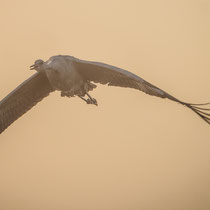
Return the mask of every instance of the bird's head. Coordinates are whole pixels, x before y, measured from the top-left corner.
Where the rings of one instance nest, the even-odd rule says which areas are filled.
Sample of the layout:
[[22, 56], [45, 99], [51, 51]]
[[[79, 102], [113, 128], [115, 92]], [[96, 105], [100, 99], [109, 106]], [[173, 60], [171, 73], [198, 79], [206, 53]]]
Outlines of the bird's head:
[[43, 68], [44, 61], [40, 59], [38, 60], [36, 60], [33, 65], [30, 66], [30, 70], [34, 70], [34, 69], [39, 72], [40, 72], [44, 69]]

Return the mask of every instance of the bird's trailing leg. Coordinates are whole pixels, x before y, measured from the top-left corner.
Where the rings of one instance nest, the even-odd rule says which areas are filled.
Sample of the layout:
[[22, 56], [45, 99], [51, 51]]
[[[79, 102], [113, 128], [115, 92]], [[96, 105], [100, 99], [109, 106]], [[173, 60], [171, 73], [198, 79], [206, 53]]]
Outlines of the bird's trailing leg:
[[91, 104], [97, 105], [95, 106], [99, 105], [97, 104], [97, 100], [96, 99], [91, 97], [87, 92], [86, 95], [90, 98], [87, 99], [88, 103], [90, 100]]
[[96, 99], [91, 97], [87, 92], [86, 94], [88, 97], [88, 99], [85, 99], [84, 97], [77, 95], [88, 104], [92, 104], [97, 106], [98, 105]]
[[[88, 93], [80, 92], [77, 93], [69, 91], [61, 91], [61, 97], [66, 97], [64, 96], [69, 97], [74, 97], [76, 95], [83, 100], [88, 104], [92, 104], [97, 106], [98, 105], [96, 99], [91, 97]], [[87, 95], [88, 97], [88, 99], [86, 99], [82, 96], [84, 96]]]

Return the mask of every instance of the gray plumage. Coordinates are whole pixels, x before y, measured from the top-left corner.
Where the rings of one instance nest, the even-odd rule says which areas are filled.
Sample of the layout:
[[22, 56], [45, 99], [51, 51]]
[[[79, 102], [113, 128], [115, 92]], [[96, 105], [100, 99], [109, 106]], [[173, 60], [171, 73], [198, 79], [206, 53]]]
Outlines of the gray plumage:
[[[59, 56], [54, 56], [45, 62], [41, 60], [37, 60], [30, 68], [38, 71], [32, 76], [21, 84], [3, 99], [0, 103], [0, 134], [11, 124], [45, 97], [55, 90], [61, 91], [61, 96], [65, 96], [69, 97], [78, 96], [89, 104], [97, 104], [96, 100], [87, 93], [97, 87], [91, 82], [105, 84], [109, 86], [115, 86], [133, 88], [144, 92], [150, 95], [162, 98], [166, 98], [184, 105], [191, 109], [193, 111], [209, 124], [210, 124], [210, 114], [206, 112], [210, 111], [210, 110], [200, 106], [209, 104], [194, 104], [182, 102], [164, 91], [153, 85], [136, 75], [128, 71], [104, 63], [87, 61], [81, 60], [71, 56], [63, 55], [57, 55]], [[89, 98], [87, 99], [83, 98], [86, 94]]]

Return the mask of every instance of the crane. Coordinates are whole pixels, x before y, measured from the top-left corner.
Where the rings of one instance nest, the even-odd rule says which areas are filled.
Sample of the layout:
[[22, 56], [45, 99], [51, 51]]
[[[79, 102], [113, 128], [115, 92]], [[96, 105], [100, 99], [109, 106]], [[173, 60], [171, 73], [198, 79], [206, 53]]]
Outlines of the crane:
[[30, 70], [34, 70], [37, 72], [31, 76], [0, 101], [0, 134], [10, 125], [44, 98], [54, 91], [60, 91], [62, 97], [72, 97], [77, 96], [88, 104], [98, 105], [97, 100], [88, 93], [97, 87], [95, 83], [99, 83], [104, 85], [124, 87], [136, 89], [150, 95], [168, 99], [179, 103], [189, 108], [210, 125], [210, 108], [204, 107], [210, 103], [198, 104], [187, 103], [180, 100], [148, 82], [142, 78], [130, 72], [117, 67], [99, 62], [88, 61], [79, 59], [68, 55], [58, 55], [50, 57], [45, 63], [42, 59], [36, 60], [34, 64], [30, 66]]

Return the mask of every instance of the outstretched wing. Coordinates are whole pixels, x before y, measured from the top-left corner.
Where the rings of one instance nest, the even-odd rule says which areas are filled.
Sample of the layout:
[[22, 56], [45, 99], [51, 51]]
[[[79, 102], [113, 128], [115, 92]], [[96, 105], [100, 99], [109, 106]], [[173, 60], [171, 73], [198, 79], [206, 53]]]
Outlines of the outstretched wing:
[[26, 112], [34, 106], [45, 97], [49, 95], [50, 92], [54, 91], [54, 90], [50, 84], [45, 74], [41, 73], [35, 73], [35, 74], [21, 84], [3, 99], [0, 102], [0, 133], [1, 133], [11, 124]]
[[[165, 92], [157, 87], [149, 83], [140, 77], [130, 72], [120, 68], [110, 65], [98, 62], [94, 62], [81, 60], [75, 58], [73, 61], [76, 68], [82, 77], [86, 80], [96, 82], [94, 83], [108, 84], [108, 86], [115, 86], [132, 88], [140, 90], [146, 93], [147, 94], [163, 98], [166, 98], [170, 96]], [[176, 99], [171, 96], [170, 100], [174, 100]]]
[[146, 81], [140, 77], [130, 72], [120, 68], [110, 65], [98, 62], [96, 62], [86, 61], [74, 58], [73, 62], [77, 70], [84, 79], [95, 82], [95, 83], [108, 84], [108, 86], [115, 86], [132, 88], [140, 90], [146, 93], [147, 94], [163, 98], [168, 98], [175, 101], [179, 102], [180, 101], [176, 99], [168, 94], [164, 91]]
[[183, 102], [172, 96], [166, 92], [155, 86], [146, 81], [140, 77], [130, 72], [114, 66], [98, 62], [86, 61], [75, 58], [72, 57], [72, 60], [76, 69], [85, 80], [92, 81], [96, 83], [107, 84], [110, 86], [128, 87], [140, 90], [150, 95], [155, 96], [162, 98], [167, 98], [182, 104], [186, 106], [192, 110], [208, 123], [210, 124], [210, 117], [209, 119], [210, 114], [208, 113], [210, 109], [203, 108], [198, 106], [206, 105], [209, 104], [195, 104], [187, 103]]

